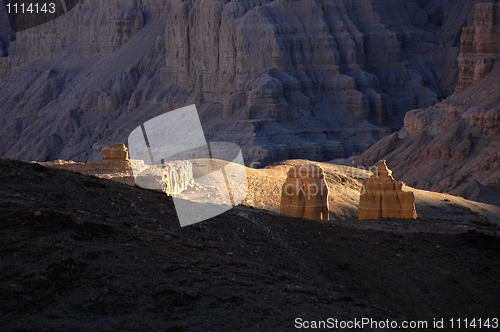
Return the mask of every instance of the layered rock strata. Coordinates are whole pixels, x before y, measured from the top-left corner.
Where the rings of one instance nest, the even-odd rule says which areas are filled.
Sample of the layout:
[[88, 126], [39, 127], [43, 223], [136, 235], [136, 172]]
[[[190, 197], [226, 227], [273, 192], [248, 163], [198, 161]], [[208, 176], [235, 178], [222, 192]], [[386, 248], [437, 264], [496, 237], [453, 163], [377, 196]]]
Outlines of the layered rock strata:
[[475, 6], [475, 10], [474, 25], [470, 27], [464, 27], [461, 38], [461, 47], [458, 59], [459, 67], [459, 80], [457, 90], [459, 91], [463, 90], [469, 86], [477, 83], [490, 73], [500, 56], [500, 27], [499, 23], [500, 15], [500, 5], [497, 3], [480, 3]]
[[392, 173], [386, 166], [385, 159], [378, 162], [378, 168], [371, 177], [363, 182], [364, 189], [360, 197], [358, 212], [358, 217], [360, 220], [367, 219], [392, 218], [415, 219], [417, 216], [415, 208], [415, 198], [413, 193], [402, 191], [404, 184], [393, 179]]
[[104, 160], [101, 162], [95, 162], [79, 163], [68, 161], [58, 160], [54, 162], [42, 162], [41, 165], [50, 167], [69, 170], [88, 175], [92, 175], [111, 180], [132, 185], [137, 185], [143, 188], [154, 190], [162, 191], [171, 196], [178, 194], [185, 190], [190, 186], [194, 185], [193, 169], [191, 161], [172, 161], [161, 166], [147, 165], [141, 160], [130, 160], [128, 157], [128, 151], [124, 143], [116, 143], [110, 148], [104, 148], [101, 150], [104, 155]]
[[[497, 56], [500, 43], [498, 16], [498, 4], [482, 4], [476, 6], [476, 21], [474, 27], [466, 31], [474, 34], [464, 34], [463, 39], [470, 42], [462, 44], [460, 68], [470, 68], [461, 71], [459, 91], [434, 107], [414, 110], [406, 114], [404, 128], [397, 133], [384, 138], [355, 160], [356, 164], [369, 167], [378, 160], [387, 159], [389, 165], [396, 176], [415, 188], [448, 193], [470, 199], [496, 205], [500, 205], [500, 96], [497, 91], [500, 86], [500, 67], [498, 63], [491, 63], [491, 70], [477, 72], [472, 70], [477, 62], [482, 63], [485, 55]], [[470, 67], [463, 67], [468, 63]]]
[[447, 1], [388, 1], [264, 0], [227, 1], [135, 0], [103, 1], [81, 0], [69, 13], [38, 27], [0, 38], [4, 57], [0, 61], [0, 112], [0, 156], [39, 161], [62, 159], [84, 162], [100, 160], [100, 148], [113, 142], [126, 140], [129, 133], [138, 125], [167, 111], [193, 103], [197, 104], [205, 131], [210, 140], [231, 141], [241, 146], [247, 166], [256, 161], [262, 166], [280, 160], [295, 158], [330, 160], [366, 150], [372, 144], [401, 126], [405, 112], [434, 104], [453, 89], [460, 27], [469, 21], [473, 0]]
[[324, 172], [321, 166], [313, 164], [305, 165], [292, 166], [287, 173], [287, 178], [282, 187], [280, 209], [281, 214], [315, 220], [329, 220], [328, 189], [324, 177]]
[[381, 159], [386, 159], [394, 174], [414, 188], [443, 192], [494, 205], [500, 205], [500, 96], [498, 92], [500, 85], [500, 66], [497, 60], [500, 48], [499, 4], [488, 3], [476, 5], [475, 22], [471, 28], [464, 28], [459, 62], [460, 66], [460, 80], [457, 92], [442, 102], [432, 107], [414, 110], [406, 114], [403, 129], [381, 140], [355, 160], [355, 164], [367, 167]]
[[111, 148], [104, 148], [100, 151], [104, 154], [104, 159], [107, 160], [127, 160], [129, 159], [128, 154], [128, 150], [124, 143], [116, 143], [111, 146]]

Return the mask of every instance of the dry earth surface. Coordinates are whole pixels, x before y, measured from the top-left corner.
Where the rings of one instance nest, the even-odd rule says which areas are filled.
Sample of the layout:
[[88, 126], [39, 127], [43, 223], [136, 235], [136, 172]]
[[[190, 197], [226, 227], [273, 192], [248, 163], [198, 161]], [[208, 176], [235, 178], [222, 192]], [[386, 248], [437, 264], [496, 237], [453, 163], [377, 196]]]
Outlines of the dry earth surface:
[[[411, 188], [405, 185], [403, 191], [414, 191], [417, 213], [420, 219], [437, 219], [461, 221], [488, 221], [493, 223], [500, 224], [500, 207], [467, 200], [460, 197]], [[373, 173], [366, 169], [345, 166], [329, 163], [313, 162], [322, 166], [325, 171], [325, 180], [330, 192], [329, 197], [330, 217], [335, 220], [352, 219], [357, 218], [357, 210], [359, 202], [359, 197], [363, 189], [362, 181], [370, 177]], [[291, 166], [310, 163], [312, 162], [307, 160], [289, 160], [274, 164], [264, 169], [254, 169], [246, 168], [247, 180], [249, 188], [249, 194], [243, 204], [249, 206], [279, 213], [279, 209], [281, 197], [281, 187], [286, 178], [286, 173]]]
[[[179, 226], [172, 200], [164, 194], [94, 177], [17, 161], [0, 159], [0, 330], [7, 331], [276, 331], [293, 331], [295, 318], [312, 319], [368, 317], [379, 319], [416, 319], [432, 321], [434, 317], [497, 317], [500, 288], [500, 228], [482, 218], [449, 220], [431, 217], [414, 220], [384, 220], [362, 221], [347, 217], [325, 222], [282, 216], [272, 212], [241, 206], [204, 222], [183, 228]], [[460, 204], [455, 209], [467, 210]]]

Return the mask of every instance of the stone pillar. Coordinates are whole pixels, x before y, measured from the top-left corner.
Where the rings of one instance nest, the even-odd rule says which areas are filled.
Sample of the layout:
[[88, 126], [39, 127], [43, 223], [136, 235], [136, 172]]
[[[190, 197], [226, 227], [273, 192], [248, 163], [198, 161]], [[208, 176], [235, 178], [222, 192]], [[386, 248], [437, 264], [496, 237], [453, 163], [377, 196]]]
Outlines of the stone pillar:
[[282, 189], [280, 209], [280, 213], [286, 215], [316, 220], [329, 220], [328, 195], [328, 188], [324, 179], [324, 174], [323, 170], [319, 165], [313, 164], [301, 165], [291, 167], [287, 174], [287, 179], [283, 185]]
[[104, 159], [107, 160], [129, 160], [128, 155], [128, 150], [124, 143], [117, 143], [113, 144], [111, 148], [104, 148], [100, 151], [104, 154]]
[[358, 210], [358, 216], [359, 220], [366, 219], [391, 218], [416, 219], [415, 202], [414, 194], [411, 192], [406, 192], [402, 191], [403, 183], [394, 180], [392, 173], [387, 167], [384, 159], [378, 163], [378, 170], [368, 179], [363, 182], [364, 191], [360, 198]]

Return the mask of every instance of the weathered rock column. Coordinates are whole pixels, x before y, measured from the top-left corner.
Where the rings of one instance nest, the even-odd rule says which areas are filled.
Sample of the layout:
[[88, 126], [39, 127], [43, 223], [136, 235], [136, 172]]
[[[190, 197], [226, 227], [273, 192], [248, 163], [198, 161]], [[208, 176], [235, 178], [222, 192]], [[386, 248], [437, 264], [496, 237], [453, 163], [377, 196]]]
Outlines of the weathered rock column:
[[415, 219], [417, 216], [415, 209], [415, 200], [413, 192], [406, 192], [402, 191], [403, 183], [394, 180], [392, 176], [392, 172], [387, 168], [385, 160], [378, 161], [378, 170], [368, 179], [363, 182], [364, 191], [360, 197], [358, 212], [358, 219], [365, 219], [392, 218]]
[[302, 165], [294, 166], [287, 172], [287, 179], [283, 185], [282, 189], [280, 209], [280, 213], [286, 215], [316, 220], [329, 220], [328, 195], [328, 188], [324, 179], [324, 171], [319, 165], [311, 164], [309, 165]]
[[495, 63], [500, 59], [500, 25], [498, 22], [500, 18], [500, 5], [497, 3], [479, 3], [475, 5], [474, 25], [470, 27], [466, 27], [462, 28], [460, 53], [458, 57], [459, 73], [458, 80], [457, 91], [461, 91], [465, 89], [469, 86], [477, 83], [486, 76], [493, 70]]
[[128, 150], [124, 143], [114, 143], [111, 148], [105, 148], [101, 149], [101, 151], [104, 155], [104, 159], [107, 160], [129, 160], [128, 154]]

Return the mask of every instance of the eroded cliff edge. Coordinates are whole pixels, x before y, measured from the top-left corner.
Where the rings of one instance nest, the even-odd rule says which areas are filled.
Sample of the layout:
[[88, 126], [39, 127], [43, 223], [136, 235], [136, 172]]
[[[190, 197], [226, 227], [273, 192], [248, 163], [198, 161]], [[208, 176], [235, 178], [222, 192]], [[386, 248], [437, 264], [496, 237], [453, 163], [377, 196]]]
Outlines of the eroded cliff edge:
[[[500, 85], [500, 67], [498, 63], [500, 56], [500, 40], [498, 15], [500, 8], [498, 4], [477, 4], [474, 27], [464, 29], [462, 36], [462, 48], [460, 54], [460, 70], [458, 91], [447, 99], [429, 108], [418, 109], [407, 113], [402, 130], [381, 140], [354, 161], [359, 165], [372, 165], [380, 159], [386, 159], [396, 176], [411, 186], [422, 189], [444, 192], [496, 205], [500, 205], [500, 96], [498, 92]], [[486, 20], [485, 16], [495, 19]], [[487, 67], [482, 65], [489, 63]]]
[[205, 132], [210, 140], [228, 140], [241, 145], [247, 164], [257, 161], [264, 165], [274, 161], [300, 157], [316, 160], [329, 160], [365, 150], [375, 142], [400, 127], [405, 113], [412, 109], [432, 106], [451, 92], [456, 84], [458, 67], [456, 61], [461, 27], [470, 24], [473, 0], [451, 1], [438, 0], [348, 1], [305, 0], [241, 1], [120, 0], [115, 2], [84, 0], [67, 14], [42, 26], [18, 33], [15, 41], [8, 44], [8, 56], [0, 61], [1, 74], [5, 78], [0, 84], [0, 155], [16, 159], [41, 161], [59, 159], [81, 161], [92, 160], [101, 147], [112, 142], [125, 142], [129, 132], [143, 122], [172, 109], [194, 103], [198, 106]]

